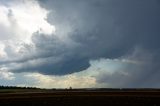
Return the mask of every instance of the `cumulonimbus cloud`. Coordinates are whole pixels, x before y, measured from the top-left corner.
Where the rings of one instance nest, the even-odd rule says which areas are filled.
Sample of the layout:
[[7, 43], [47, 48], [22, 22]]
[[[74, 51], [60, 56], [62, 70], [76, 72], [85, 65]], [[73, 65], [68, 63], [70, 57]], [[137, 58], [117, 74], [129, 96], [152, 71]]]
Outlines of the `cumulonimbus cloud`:
[[[128, 0], [118, 1], [114, 2], [110, 0], [106, 1], [102, 0], [100, 1], [96, 0], [92, 1], [83, 1], [76, 2], [72, 0], [67, 1], [58, 1], [45, 1], [44, 5], [42, 0], [39, 2], [42, 7], [52, 11], [49, 13], [45, 22], [55, 25], [56, 29], [56, 32], [47, 34], [45, 33], [41, 33], [40, 30], [35, 31], [31, 36], [31, 40], [32, 44], [28, 44], [28, 46], [21, 45], [23, 49], [22, 56], [10, 61], [2, 65], [14, 72], [32, 72], [37, 71], [44, 74], [61, 75], [69, 74], [81, 71], [86, 69], [90, 67], [89, 60], [95, 60], [101, 58], [117, 59], [129, 56], [134, 53], [136, 48], [142, 48], [147, 51], [139, 54], [144, 54], [143, 58], [146, 53], [152, 54], [152, 59], [147, 60], [152, 62], [154, 64], [150, 64], [150, 67], [155, 68], [155, 64], [159, 61], [159, 37], [160, 32], [158, 28], [160, 27], [159, 18], [160, 18], [159, 11], [159, 5], [153, 0], [152, 2], [148, 0], [144, 1], [126, 1]], [[5, 50], [13, 54], [18, 52], [13, 52], [9, 47]], [[136, 55], [135, 59], [138, 59], [138, 55]], [[100, 81], [105, 78], [101, 77]], [[156, 60], [155, 57], [158, 57]]]

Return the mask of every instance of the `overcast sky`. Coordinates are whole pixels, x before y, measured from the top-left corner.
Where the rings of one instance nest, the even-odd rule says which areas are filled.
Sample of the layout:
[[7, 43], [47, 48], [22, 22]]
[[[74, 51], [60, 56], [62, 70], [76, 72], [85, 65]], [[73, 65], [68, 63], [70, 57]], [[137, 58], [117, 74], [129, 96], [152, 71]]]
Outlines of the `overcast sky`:
[[117, 88], [160, 88], [160, 8], [160, 4], [159, 0], [0, 0], [0, 85], [23, 86], [29, 86], [45, 88], [67, 88], [71, 86], [74, 88], [98, 88], [102, 87]]

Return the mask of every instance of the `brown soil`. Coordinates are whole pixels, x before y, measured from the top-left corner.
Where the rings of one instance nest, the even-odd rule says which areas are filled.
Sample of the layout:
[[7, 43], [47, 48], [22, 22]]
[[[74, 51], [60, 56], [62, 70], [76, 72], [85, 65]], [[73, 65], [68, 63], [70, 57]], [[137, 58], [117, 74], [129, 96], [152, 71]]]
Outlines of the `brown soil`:
[[82, 106], [87, 105], [91, 106], [95, 105], [100, 106], [104, 105], [107, 106], [114, 106], [112, 105], [123, 106], [144, 106], [148, 105], [155, 106], [160, 105], [160, 91], [156, 91], [152, 90], [148, 91], [105, 91], [88, 91], [81, 91], [75, 90], [77, 91], [67, 90], [65, 91], [61, 90], [63, 91], [59, 91], [39, 92], [30, 92], [4, 93], [0, 93], [0, 106], [63, 106], [61, 105], [68, 106]]

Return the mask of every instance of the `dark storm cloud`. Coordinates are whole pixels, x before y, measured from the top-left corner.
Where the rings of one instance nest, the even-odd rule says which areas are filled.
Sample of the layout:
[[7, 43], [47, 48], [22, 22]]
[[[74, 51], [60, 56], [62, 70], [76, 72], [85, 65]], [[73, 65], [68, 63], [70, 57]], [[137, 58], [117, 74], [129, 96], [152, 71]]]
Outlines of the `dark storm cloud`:
[[16, 68], [12, 70], [16, 72], [20, 72], [23, 70], [28, 72], [31, 71], [38, 71], [44, 74], [52, 74], [61, 75], [68, 74], [86, 69], [86, 67], [89, 67], [88, 59], [78, 55], [78, 54], [73, 47], [68, 45], [64, 42], [59, 41], [55, 36], [48, 36], [41, 34], [39, 34], [38, 32], [33, 35], [32, 40], [33, 41], [35, 45], [36, 52], [34, 55], [34, 53], [27, 57], [23, 58], [19, 60], [12, 61], [12, 63], [17, 63], [22, 65], [20, 67], [16, 67]]
[[[96, 50], [96, 52], [100, 52], [106, 56], [106, 52], [111, 52], [115, 50], [121, 49], [120, 54], [123, 50], [126, 51], [136, 45], [140, 45], [150, 49], [159, 48], [158, 43], [160, 31], [159, 30], [160, 24], [159, 17], [160, 19], [159, 5], [156, 0], [151, 1], [149, 0], [142, 1], [124, 0], [120, 1], [116, 0], [103, 0], [97, 1], [99, 0], [76, 1], [71, 0], [67, 1], [62, 0], [60, 1], [55, 0], [53, 1], [48, 1], [46, 7], [55, 11], [48, 16], [48, 21], [52, 23], [56, 26], [56, 24], [63, 24], [65, 27], [65, 22], [69, 22], [66, 25], [72, 26], [73, 34], [72, 32], [73, 39], [77, 42], [83, 43], [85, 48], [88, 46], [87, 50], [89, 49]], [[91, 45], [95, 45], [92, 48]]]
[[[159, 32], [160, 24], [160, 4], [155, 0], [117, 0], [81, 0], [77, 1], [73, 0], [40, 0], [39, 3], [45, 8], [46, 8], [52, 11], [49, 14], [47, 19], [51, 24], [55, 25], [56, 29], [61, 32], [68, 30], [67, 36], [69, 37], [70, 41], [66, 43], [57, 38], [53, 35], [47, 35], [39, 34], [38, 32], [33, 35], [32, 40], [35, 45], [35, 49], [36, 53], [26, 58], [19, 60], [21, 62], [21, 66], [14, 69], [13, 70], [17, 72], [26, 71], [39, 71], [40, 73], [61, 75], [68, 74], [81, 71], [89, 67], [89, 61], [93, 59], [106, 58], [114, 59], [115, 58], [119, 58], [130, 54], [134, 51], [136, 47], [141, 47], [145, 49], [148, 53], [153, 54], [152, 59], [152, 64], [150, 64], [150, 67], [155, 68], [153, 64], [158, 64], [160, 55], [159, 54], [159, 40], [160, 30]], [[31, 61], [38, 64], [31, 64], [30, 61]], [[158, 67], [155, 71], [158, 73]], [[60, 33], [61, 34], [56, 36], [65, 35]]]

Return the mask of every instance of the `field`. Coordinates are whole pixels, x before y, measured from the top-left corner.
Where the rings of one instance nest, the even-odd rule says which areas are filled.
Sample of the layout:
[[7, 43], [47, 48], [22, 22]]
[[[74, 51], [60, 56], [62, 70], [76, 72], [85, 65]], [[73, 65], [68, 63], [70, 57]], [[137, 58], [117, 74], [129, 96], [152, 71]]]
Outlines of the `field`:
[[54, 90], [30, 89], [1, 89], [0, 92], [0, 106], [57, 106], [61, 105], [70, 106], [80, 106], [85, 105], [94, 106], [92, 105], [100, 106], [104, 105], [107, 106], [111, 106], [115, 105], [120, 106], [118, 105], [127, 106], [144, 106], [148, 105], [152, 106], [156, 106], [160, 105], [160, 90], [154, 89], [115, 89], [94, 89], [96, 90], [90, 89], [74, 89], [62, 90], [64, 89], [58, 90]]

